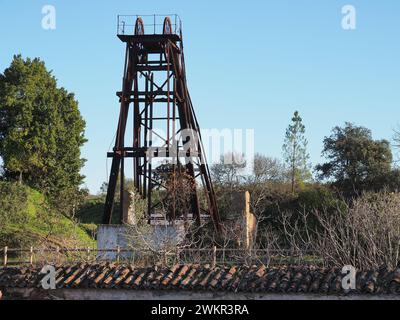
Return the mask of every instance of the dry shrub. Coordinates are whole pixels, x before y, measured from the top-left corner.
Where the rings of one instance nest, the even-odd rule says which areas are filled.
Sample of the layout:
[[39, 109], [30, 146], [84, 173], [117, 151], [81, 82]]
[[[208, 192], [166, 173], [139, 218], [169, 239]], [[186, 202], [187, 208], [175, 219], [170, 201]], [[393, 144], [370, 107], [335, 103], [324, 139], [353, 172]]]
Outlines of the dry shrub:
[[379, 193], [366, 193], [345, 208], [341, 208], [334, 214], [316, 210], [312, 213], [320, 224], [319, 228], [299, 228], [305, 225], [298, 220], [307, 221], [310, 213], [304, 212], [300, 213], [298, 219], [293, 223], [292, 215], [287, 213], [282, 215], [282, 221], [285, 231], [285, 235], [292, 248], [298, 251], [311, 251], [324, 260], [326, 264], [340, 267], [346, 265], [351, 265], [360, 269], [378, 268], [382, 266], [389, 268], [395, 268], [399, 262], [400, 248], [400, 193], [381, 192]]

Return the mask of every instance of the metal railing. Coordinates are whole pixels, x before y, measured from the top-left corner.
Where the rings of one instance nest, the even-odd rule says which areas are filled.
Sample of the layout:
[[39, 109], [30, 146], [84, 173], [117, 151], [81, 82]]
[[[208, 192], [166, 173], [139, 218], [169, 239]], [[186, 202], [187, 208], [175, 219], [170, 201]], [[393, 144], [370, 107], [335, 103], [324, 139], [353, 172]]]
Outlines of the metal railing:
[[180, 17], [176, 14], [164, 14], [166, 15], [158, 14], [151, 15], [117, 15], [117, 35], [132, 35], [134, 34], [136, 19], [141, 17], [143, 21], [145, 34], [162, 34], [163, 32], [164, 18], [169, 17], [171, 21], [172, 31], [173, 34], [180, 34], [182, 27], [182, 23]]
[[220, 248], [215, 247], [211, 248], [200, 248], [193, 249], [189, 248], [164, 251], [155, 251], [142, 249], [138, 250], [124, 249], [118, 247], [114, 249], [80, 248], [37, 248], [31, 247], [27, 249], [11, 249], [4, 246], [1, 262], [1, 266], [5, 267], [12, 266], [43, 264], [94, 263], [102, 262], [106, 261], [120, 263], [127, 263], [138, 266], [145, 266], [158, 265], [171, 266], [177, 264], [209, 264], [214, 266], [251, 265], [294, 265], [309, 264], [320, 265], [324, 262], [311, 254], [305, 256], [289, 250], [285, 251], [280, 250], [279, 252], [263, 249], [255, 249], [251, 250]]

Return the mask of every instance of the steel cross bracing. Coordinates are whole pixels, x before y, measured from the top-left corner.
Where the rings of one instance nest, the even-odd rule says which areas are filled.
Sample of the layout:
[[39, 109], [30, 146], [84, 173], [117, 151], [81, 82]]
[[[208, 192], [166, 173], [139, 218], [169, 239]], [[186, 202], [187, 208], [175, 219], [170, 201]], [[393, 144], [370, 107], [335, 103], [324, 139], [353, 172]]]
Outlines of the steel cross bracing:
[[[142, 198], [147, 200], [147, 215], [150, 222], [160, 203], [152, 199], [153, 189], [163, 187], [159, 182], [154, 179], [154, 159], [159, 158], [164, 158], [172, 162], [173, 171], [179, 163], [184, 168], [185, 174], [195, 181], [194, 187], [189, 193], [190, 212], [185, 213], [184, 219], [190, 216], [200, 225], [203, 217], [211, 217], [215, 227], [219, 231], [221, 227], [214, 190], [205, 156], [199, 127], [187, 86], [181, 28], [180, 35], [173, 33], [170, 20], [167, 16], [164, 21], [162, 34], [145, 34], [143, 20], [139, 17], [136, 21], [134, 35], [117, 35], [126, 45], [126, 53], [122, 91], [117, 93], [120, 100], [120, 112], [114, 150], [107, 154], [112, 160], [103, 220], [104, 224], [111, 224], [118, 177], [120, 180], [120, 205], [119, 222], [123, 224], [125, 167], [126, 158], [133, 158], [133, 177], [135, 188]], [[129, 111], [133, 108], [133, 145], [129, 146], [124, 145]], [[154, 129], [161, 121], [165, 130], [165, 136], [158, 135]], [[176, 137], [183, 131], [191, 133], [180, 142], [174, 143]], [[153, 145], [153, 138], [157, 135], [158, 140], [163, 140], [163, 145], [157, 146]], [[203, 191], [204, 206], [200, 205], [199, 196]], [[161, 110], [164, 115], [158, 116]], [[176, 218], [173, 212], [170, 217]]]

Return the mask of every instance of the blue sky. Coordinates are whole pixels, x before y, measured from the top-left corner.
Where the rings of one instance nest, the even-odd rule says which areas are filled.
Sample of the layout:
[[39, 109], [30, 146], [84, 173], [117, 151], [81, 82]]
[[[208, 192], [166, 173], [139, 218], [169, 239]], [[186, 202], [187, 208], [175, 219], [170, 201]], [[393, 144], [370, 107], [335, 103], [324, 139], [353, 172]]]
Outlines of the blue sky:
[[[306, 126], [309, 150], [313, 164], [320, 162], [323, 137], [329, 134], [333, 126], [349, 121], [370, 128], [375, 139], [392, 139], [394, 129], [400, 122], [400, 43], [398, 39], [400, 28], [400, 2], [396, 0], [347, 1], [327, 0], [234, 1], [134, 0], [67, 0], [0, 0], [0, 71], [4, 70], [9, 64], [14, 54], [20, 53], [25, 57], [41, 57], [62, 86], [75, 93], [87, 125], [86, 135], [89, 141], [83, 149], [83, 156], [88, 160], [82, 172], [87, 176], [86, 184], [92, 192], [97, 192], [102, 182], [106, 180], [106, 154], [115, 132], [119, 107], [115, 92], [120, 90], [125, 46], [115, 37], [117, 14], [129, 14], [178, 13], [182, 19], [189, 87], [201, 127], [206, 128], [255, 128], [255, 151], [280, 158], [284, 134], [294, 110], [299, 110]], [[341, 7], [348, 3], [357, 9], [357, 30], [346, 31], [341, 28]], [[52, 31], [41, 29], [42, 7], [47, 4], [54, 5], [57, 11], [57, 29]]]

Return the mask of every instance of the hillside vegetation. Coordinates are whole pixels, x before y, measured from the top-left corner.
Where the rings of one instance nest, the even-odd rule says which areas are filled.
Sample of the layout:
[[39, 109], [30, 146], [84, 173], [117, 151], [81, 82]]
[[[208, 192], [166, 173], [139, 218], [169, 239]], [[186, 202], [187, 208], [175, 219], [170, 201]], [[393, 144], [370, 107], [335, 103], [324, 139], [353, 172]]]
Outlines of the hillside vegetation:
[[[90, 229], [91, 228], [95, 228], [97, 225], [102, 224], [104, 209], [105, 198], [104, 195], [88, 195], [77, 211], [76, 216], [77, 220], [81, 223], [86, 227]], [[112, 219], [112, 224], [119, 224], [119, 209], [120, 211], [119, 201], [117, 201], [114, 206], [114, 209]]]
[[90, 234], [90, 226], [78, 223], [72, 219], [63, 215], [50, 207], [46, 198], [39, 192], [27, 186], [9, 182], [0, 182], [0, 247], [8, 246], [15, 248], [31, 246], [32, 245], [39, 246], [45, 244], [46, 246], [85, 247], [94, 245], [93, 237]]

